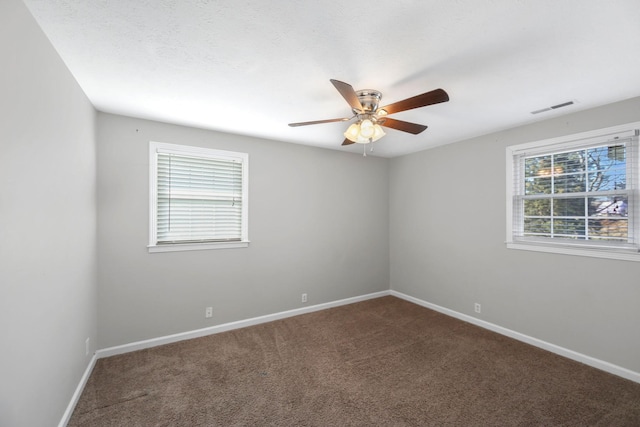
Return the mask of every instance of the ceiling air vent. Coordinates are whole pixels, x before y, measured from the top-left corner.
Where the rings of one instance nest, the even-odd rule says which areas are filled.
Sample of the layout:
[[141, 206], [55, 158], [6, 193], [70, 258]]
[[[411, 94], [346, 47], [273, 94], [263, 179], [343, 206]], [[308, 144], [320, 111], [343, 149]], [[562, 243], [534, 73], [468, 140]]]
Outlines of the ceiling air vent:
[[566, 102], [554, 105], [553, 106], [537, 110], [531, 112], [531, 114], [538, 114], [544, 112], [569, 106], [574, 104], [574, 101], [568, 101]]
[[552, 109], [549, 107], [541, 109], [540, 110], [532, 111], [531, 114], [538, 114], [544, 112], [549, 111]]

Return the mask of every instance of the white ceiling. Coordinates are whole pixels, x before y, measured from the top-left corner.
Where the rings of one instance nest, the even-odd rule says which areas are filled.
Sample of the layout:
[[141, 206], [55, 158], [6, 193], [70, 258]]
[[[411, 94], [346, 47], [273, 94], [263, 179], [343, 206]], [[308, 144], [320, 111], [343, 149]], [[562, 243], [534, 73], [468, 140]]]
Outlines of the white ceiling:
[[[347, 81], [356, 89], [375, 89], [383, 92], [382, 106], [441, 87], [449, 93], [450, 102], [394, 114], [394, 118], [430, 126], [419, 136], [393, 130], [373, 145], [377, 156], [392, 157], [637, 96], [640, 96], [640, 2], [636, 0], [333, 0], [300, 1], [288, 0], [24, 0], [92, 103], [101, 111], [347, 151], [359, 152], [363, 146], [340, 147], [348, 123], [335, 123], [293, 128], [287, 123], [352, 116], [350, 108], [328, 79]], [[571, 100], [575, 105], [535, 115], [530, 112]]]

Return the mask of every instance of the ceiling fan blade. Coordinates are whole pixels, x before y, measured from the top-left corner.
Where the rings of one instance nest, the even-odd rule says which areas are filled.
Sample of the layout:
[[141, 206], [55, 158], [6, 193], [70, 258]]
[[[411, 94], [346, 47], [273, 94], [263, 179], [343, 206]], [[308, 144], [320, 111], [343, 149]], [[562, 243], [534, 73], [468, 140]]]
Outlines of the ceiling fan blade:
[[349, 117], [351, 118], [343, 118], [331, 119], [305, 122], [291, 123], [287, 126], [294, 127], [312, 125], [319, 124], [337, 122], [349, 121], [354, 117]]
[[394, 119], [386, 117], [378, 121], [381, 126], [395, 129], [413, 134], [418, 134], [427, 129], [427, 126]]
[[336, 88], [352, 108], [359, 111], [363, 111], [363, 108], [355, 91], [352, 86], [348, 84], [334, 79], [330, 79], [331, 82]]
[[385, 110], [387, 114], [391, 114], [412, 109], [449, 101], [449, 95], [442, 89], [437, 89], [395, 103], [379, 108], [378, 111]]
[[355, 142], [348, 139], [345, 139], [341, 145], [344, 146], [354, 144]]

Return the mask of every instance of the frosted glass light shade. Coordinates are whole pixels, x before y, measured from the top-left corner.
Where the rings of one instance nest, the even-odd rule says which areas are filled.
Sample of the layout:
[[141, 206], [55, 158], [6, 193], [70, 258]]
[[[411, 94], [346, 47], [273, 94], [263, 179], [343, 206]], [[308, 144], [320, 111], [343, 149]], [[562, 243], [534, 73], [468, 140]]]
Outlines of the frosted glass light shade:
[[386, 135], [381, 126], [372, 122], [371, 120], [366, 119], [351, 125], [343, 135], [349, 140], [356, 143], [366, 144], [377, 140]]
[[386, 135], [381, 126], [377, 124], [376, 124], [372, 127], [374, 127], [374, 134], [372, 140], [372, 141], [376, 141], [382, 137]]
[[360, 127], [360, 136], [363, 138], [369, 139], [373, 137], [374, 133], [374, 126], [371, 120], [366, 119], [361, 122]]
[[344, 134], [345, 138], [346, 138], [353, 142], [357, 142], [359, 132], [360, 128], [358, 123], [352, 123]]

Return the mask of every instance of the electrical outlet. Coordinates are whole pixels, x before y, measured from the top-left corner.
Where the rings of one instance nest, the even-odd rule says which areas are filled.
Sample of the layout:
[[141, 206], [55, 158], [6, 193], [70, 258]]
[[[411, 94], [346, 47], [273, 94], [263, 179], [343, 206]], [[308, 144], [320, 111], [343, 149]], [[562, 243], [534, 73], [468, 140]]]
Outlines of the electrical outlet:
[[302, 303], [306, 303], [307, 301], [307, 293], [303, 293], [301, 297], [301, 301]]
[[90, 352], [90, 338], [86, 338], [85, 343], [85, 350], [86, 356], [88, 356]]
[[481, 313], [481, 304], [479, 303], [475, 303], [474, 306], [475, 312], [477, 313]]
[[213, 307], [206, 307], [205, 316], [207, 318], [211, 318], [213, 314]]

